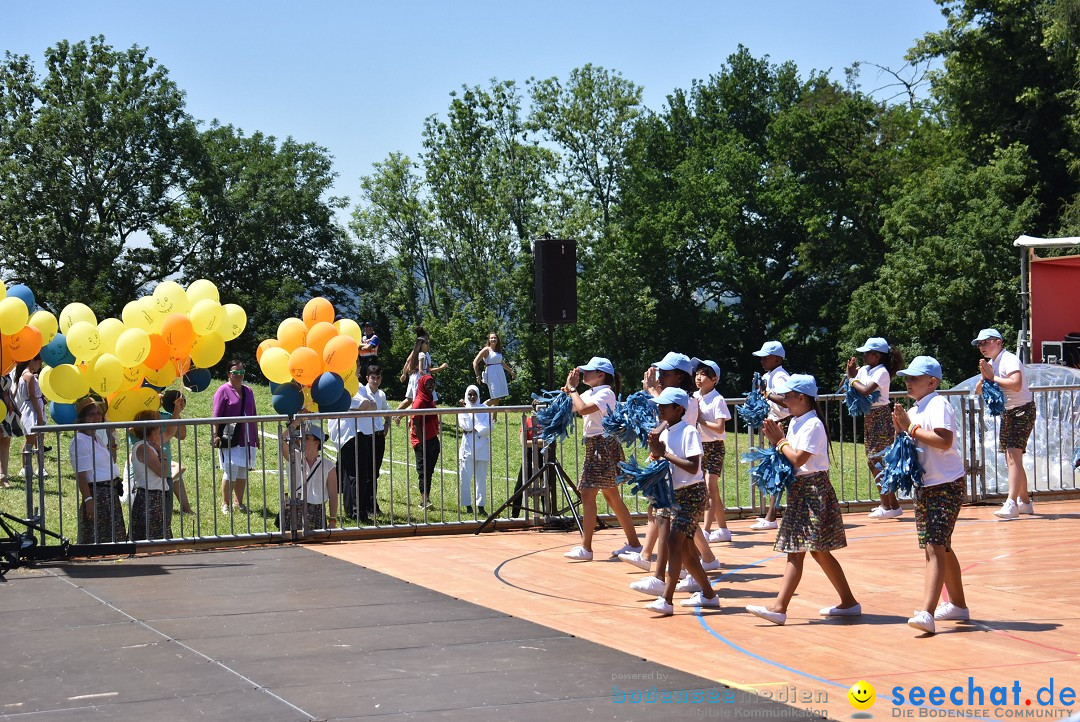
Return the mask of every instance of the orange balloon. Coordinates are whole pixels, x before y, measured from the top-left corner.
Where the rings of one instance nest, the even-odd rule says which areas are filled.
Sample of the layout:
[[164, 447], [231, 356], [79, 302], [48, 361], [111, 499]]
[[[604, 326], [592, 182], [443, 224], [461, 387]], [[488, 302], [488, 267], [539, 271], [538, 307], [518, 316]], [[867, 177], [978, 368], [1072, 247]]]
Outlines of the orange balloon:
[[10, 347], [10, 336], [2, 334], [0, 334], [0, 373], [5, 375], [9, 373], [15, 368], [16, 364], [13, 353]]
[[291, 352], [289, 363], [289, 370], [294, 380], [304, 386], [310, 386], [319, 376], [323, 371], [323, 364], [319, 355], [312, 348], [302, 346]]
[[341, 334], [327, 342], [323, 351], [323, 360], [327, 370], [342, 375], [349, 371], [355, 372], [355, 367], [358, 355], [358, 343], [350, 336]]
[[149, 337], [151, 345], [150, 351], [142, 364], [154, 371], [160, 370], [168, 363], [170, 354], [170, 347], [162, 334], [151, 333]]
[[161, 334], [171, 352], [169, 356], [187, 356], [195, 339], [194, 328], [188, 315], [175, 313], [167, 315], [162, 323]]
[[266, 339], [260, 343], [256, 351], [256, 361], [260, 362], [263, 353], [267, 348], [280, 347], [281, 343], [276, 339]]
[[307, 329], [303, 321], [296, 319], [285, 321], [279, 328], [278, 333], [278, 339], [280, 342], [280, 346], [290, 353], [299, 348], [306, 345]]
[[339, 333], [337, 328], [329, 322], [321, 321], [310, 328], [307, 334], [306, 345], [314, 350], [321, 356], [328, 341], [336, 337]]
[[332, 305], [327, 299], [321, 297], [317, 297], [308, 301], [304, 309], [302, 316], [304, 322], [309, 329], [318, 323], [323, 322], [333, 323], [335, 315], [335, 311]]
[[42, 334], [37, 328], [27, 325], [6, 339], [12, 358], [17, 362], [29, 361], [39, 354], [42, 344]]

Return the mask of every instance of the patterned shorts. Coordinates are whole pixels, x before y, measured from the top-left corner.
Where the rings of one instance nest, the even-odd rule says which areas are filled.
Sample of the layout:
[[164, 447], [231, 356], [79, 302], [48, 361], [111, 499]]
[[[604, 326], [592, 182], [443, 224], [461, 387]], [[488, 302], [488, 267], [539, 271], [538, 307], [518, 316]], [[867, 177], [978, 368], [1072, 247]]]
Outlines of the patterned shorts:
[[1036, 405], [1033, 401], [1018, 407], [1005, 410], [1002, 416], [999, 434], [999, 451], [1003, 453], [1010, 448], [1019, 448], [1025, 454], [1028, 440], [1034, 428], [1036, 417]]
[[702, 467], [705, 473], [722, 474], [725, 456], [725, 442], [721, 440], [719, 441], [709, 441], [703, 443], [703, 456]]
[[964, 478], [951, 482], [915, 489], [915, 515], [918, 538], [920, 548], [925, 548], [927, 544], [931, 544], [944, 547], [946, 551], [951, 551], [951, 538], [965, 495]]
[[698, 521], [702, 516], [707, 503], [708, 495], [706, 483], [698, 482], [675, 490], [674, 499], [678, 508], [658, 509], [655, 515], [671, 519], [671, 530], [690, 538], [694, 537], [698, 528]]
[[890, 405], [886, 405], [875, 407], [865, 416], [864, 435], [865, 451], [867, 455], [879, 452], [887, 447], [895, 440], [895, 428], [892, 417]]
[[139, 488], [135, 492], [134, 500], [131, 508], [130, 537], [132, 541], [148, 539], [168, 539], [173, 537], [171, 522], [171, 491], [147, 490]]
[[835, 550], [846, 546], [846, 538], [840, 506], [827, 471], [823, 471], [797, 477], [788, 490], [788, 504], [780, 524], [774, 550], [785, 553], [792, 553]]
[[77, 539], [79, 544], [92, 544], [116, 542], [124, 542], [128, 539], [123, 512], [123, 507], [114, 489], [114, 482], [105, 482], [91, 484], [94, 501], [94, 518], [87, 518], [85, 512], [87, 508], [85, 504], [81, 506], [77, 515], [78, 519]]
[[585, 437], [584, 461], [578, 486], [579, 489], [597, 488], [614, 488], [616, 484], [615, 478], [618, 471], [618, 462], [624, 461], [625, 457], [622, 447], [615, 438], [601, 436]]

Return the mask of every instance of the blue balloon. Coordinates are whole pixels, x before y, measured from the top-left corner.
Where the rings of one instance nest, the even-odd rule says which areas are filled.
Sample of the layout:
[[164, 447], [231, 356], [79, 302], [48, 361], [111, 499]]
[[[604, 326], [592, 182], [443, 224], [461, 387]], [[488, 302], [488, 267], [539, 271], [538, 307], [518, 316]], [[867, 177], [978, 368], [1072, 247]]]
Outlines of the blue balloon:
[[289, 416], [294, 415], [303, 408], [304, 396], [301, 390], [294, 384], [287, 384], [278, 389], [278, 393], [272, 396], [272, 406], [277, 413]]
[[311, 387], [311, 396], [313, 401], [321, 406], [325, 404], [332, 404], [336, 402], [341, 395], [344, 388], [344, 384], [342, 378], [338, 375], [332, 372], [324, 372], [315, 381]]
[[48, 366], [55, 367], [66, 364], [74, 364], [75, 358], [68, 348], [65, 335], [61, 333], [57, 333], [51, 341], [41, 349], [40, 354], [43, 362]]
[[183, 380], [185, 386], [193, 392], [200, 392], [208, 388], [211, 383], [212, 378], [209, 370], [205, 369], [192, 368], [184, 375]]
[[77, 421], [76, 406], [73, 404], [60, 403], [54, 401], [49, 403], [49, 415], [56, 424], [72, 424]]
[[277, 394], [280, 388], [284, 386], [292, 383], [291, 381], [286, 384], [282, 384], [271, 381], [269, 381], [269, 388], [271, 395]]
[[23, 301], [27, 308], [29, 313], [34, 313], [36, 306], [36, 302], [35, 297], [31, 289], [25, 285], [21, 284], [17, 284], [7, 289], [7, 296], [18, 298]]
[[328, 404], [319, 404], [319, 411], [323, 413], [342, 413], [350, 410], [352, 401], [352, 397], [344, 387], [339, 397], [335, 402]]

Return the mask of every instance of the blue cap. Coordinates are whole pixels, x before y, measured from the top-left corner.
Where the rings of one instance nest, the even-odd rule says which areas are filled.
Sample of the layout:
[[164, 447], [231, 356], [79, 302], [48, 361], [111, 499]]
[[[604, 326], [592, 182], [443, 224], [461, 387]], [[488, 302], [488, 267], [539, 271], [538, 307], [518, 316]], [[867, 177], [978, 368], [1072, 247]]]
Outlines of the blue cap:
[[613, 365], [607, 358], [599, 357], [592, 357], [588, 363], [578, 368], [582, 371], [594, 371], [598, 370], [613, 375], [615, 373]]
[[322, 429], [317, 424], [307, 423], [303, 427], [303, 434], [306, 436], [312, 436], [318, 439], [321, 443], [325, 441], [325, 435]]
[[702, 366], [705, 366], [712, 370], [718, 380], [721, 373], [719, 365], [715, 361], [709, 360], [700, 360], [695, 366], [695, 371]]
[[689, 375], [693, 375], [696, 365], [696, 359], [691, 359], [684, 354], [674, 352], [670, 352], [660, 361], [651, 365], [661, 370], [680, 370], [685, 372]]
[[657, 405], [674, 404], [680, 405], [683, 409], [687, 409], [689, 404], [689, 395], [683, 390], [676, 387], [668, 387], [663, 389], [657, 397], [652, 397], [648, 400]]
[[890, 347], [888, 343], [884, 338], [876, 337], [870, 337], [863, 346], [857, 348], [856, 351], [860, 353], [865, 353], [869, 351], [874, 351], [884, 354], [888, 354], [890, 351]]
[[978, 346], [979, 342], [985, 340], [993, 338], [1004, 339], [996, 329], [991, 328], [981, 329], [976, 338], [972, 340], [972, 346]]
[[773, 393], [782, 394], [792, 391], [804, 394], [816, 398], [818, 394], [818, 387], [814, 376], [805, 374], [793, 374], [788, 378], [780, 382], [779, 386], [773, 389]]
[[766, 341], [760, 350], [752, 353], [754, 356], [761, 357], [772, 355], [782, 358], [786, 358], [786, 353], [782, 344], [777, 341]]
[[932, 376], [938, 379], [942, 379], [942, 372], [940, 364], [936, 359], [930, 356], [917, 356], [909, 363], [908, 367], [897, 372], [900, 376], [920, 376], [925, 375]]

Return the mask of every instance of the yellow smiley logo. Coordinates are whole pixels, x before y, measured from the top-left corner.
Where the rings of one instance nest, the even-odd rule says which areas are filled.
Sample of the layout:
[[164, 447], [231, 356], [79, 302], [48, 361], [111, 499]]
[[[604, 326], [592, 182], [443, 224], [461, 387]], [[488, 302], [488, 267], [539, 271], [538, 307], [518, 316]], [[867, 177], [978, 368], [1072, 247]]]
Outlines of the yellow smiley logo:
[[876, 700], [876, 692], [873, 686], [864, 680], [861, 680], [851, 686], [848, 692], [848, 698], [853, 708], [860, 710], [866, 710], [873, 706]]

